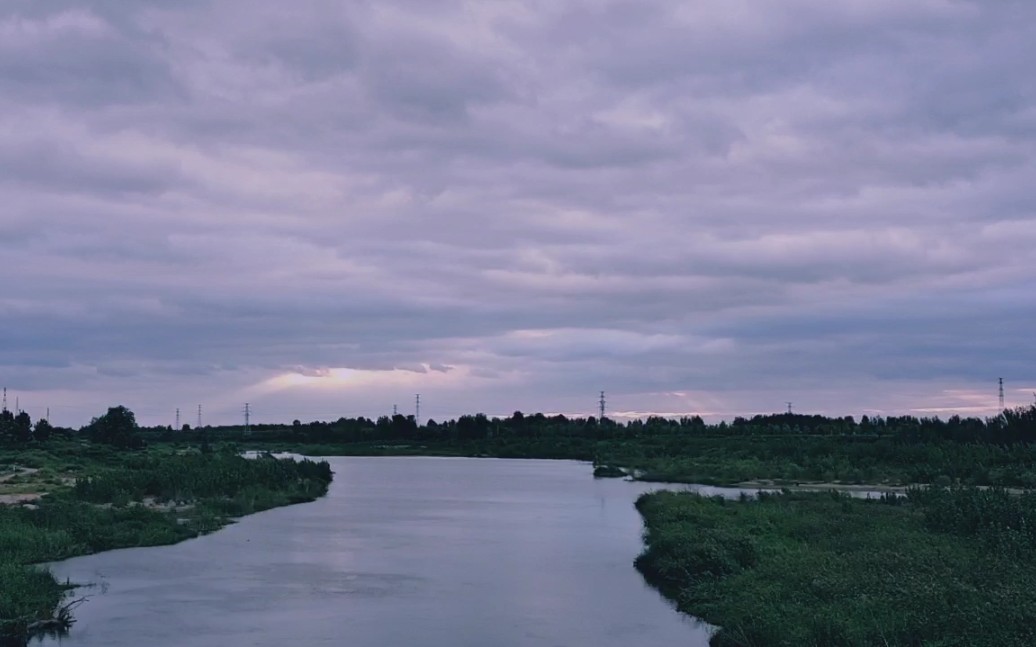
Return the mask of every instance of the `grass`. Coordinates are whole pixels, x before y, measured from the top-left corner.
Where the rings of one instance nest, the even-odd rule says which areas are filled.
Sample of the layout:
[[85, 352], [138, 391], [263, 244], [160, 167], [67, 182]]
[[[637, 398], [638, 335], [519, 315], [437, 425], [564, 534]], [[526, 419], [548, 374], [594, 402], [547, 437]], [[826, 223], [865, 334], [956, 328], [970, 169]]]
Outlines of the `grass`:
[[1006, 492], [968, 489], [935, 489], [929, 492], [913, 491], [906, 499], [860, 500], [832, 493], [762, 495], [756, 500], [728, 501], [689, 494], [659, 493], [642, 496], [637, 505], [646, 522], [645, 551], [636, 561], [637, 568], [682, 610], [720, 627], [710, 643], [716, 647], [809, 646], [1019, 646], [1036, 644], [1036, 560], [1033, 553], [1036, 505], [1031, 497], [1011, 497]]

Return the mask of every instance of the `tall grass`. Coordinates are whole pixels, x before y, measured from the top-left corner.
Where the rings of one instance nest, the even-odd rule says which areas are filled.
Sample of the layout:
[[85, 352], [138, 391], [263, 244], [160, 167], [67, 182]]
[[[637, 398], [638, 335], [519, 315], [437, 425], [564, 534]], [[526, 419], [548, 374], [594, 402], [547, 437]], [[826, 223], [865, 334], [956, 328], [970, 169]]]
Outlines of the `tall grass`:
[[684, 610], [720, 627], [711, 640], [715, 647], [924, 645], [1017, 646], [1036, 644], [1036, 564], [1032, 545], [1023, 542], [1032, 512], [1031, 499], [975, 489], [958, 488], [915, 491], [907, 499], [857, 500], [831, 493], [761, 495], [758, 500], [727, 501], [688, 494], [661, 493], [644, 496], [637, 503], [646, 523], [645, 550], [635, 563], [639, 570]]

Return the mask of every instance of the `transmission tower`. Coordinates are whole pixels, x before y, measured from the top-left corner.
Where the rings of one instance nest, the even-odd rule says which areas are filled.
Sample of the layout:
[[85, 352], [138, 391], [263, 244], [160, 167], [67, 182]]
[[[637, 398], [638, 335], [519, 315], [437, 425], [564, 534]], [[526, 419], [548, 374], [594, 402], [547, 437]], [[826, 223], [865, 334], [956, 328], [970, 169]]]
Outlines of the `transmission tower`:
[[1001, 412], [1005, 410], [1005, 402], [1003, 382], [1002, 376], [999, 380], [999, 408]]
[[197, 428], [201, 429], [202, 423], [202, 406], [200, 403], [197, 408]]
[[787, 404], [787, 412], [790, 416], [792, 413], [792, 404], [794, 404], [790, 401], [788, 401]]
[[245, 433], [246, 434], [250, 434], [250, 404], [246, 402], [244, 406]]
[[605, 392], [601, 390], [599, 401], [599, 422], [603, 422], [605, 418], [606, 402], [605, 396]]
[[175, 425], [174, 430], [178, 432], [181, 428], [180, 419], [180, 409], [176, 407], [175, 416]]
[[420, 427], [420, 394], [416, 394], [415, 405], [415, 424]]
[[7, 388], [5, 387], [4, 386], [3, 390], [2, 411], [5, 412], [8, 410], [7, 407]]

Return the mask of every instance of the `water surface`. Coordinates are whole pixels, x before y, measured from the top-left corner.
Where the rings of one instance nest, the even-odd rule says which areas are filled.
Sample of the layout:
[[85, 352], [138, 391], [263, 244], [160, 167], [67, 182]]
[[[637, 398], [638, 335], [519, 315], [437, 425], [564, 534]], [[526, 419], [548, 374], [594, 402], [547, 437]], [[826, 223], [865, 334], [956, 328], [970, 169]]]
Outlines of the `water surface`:
[[[347, 645], [354, 647], [433, 646], [707, 646], [708, 628], [675, 611], [633, 568], [632, 561], [642, 548], [642, 523], [632, 503], [641, 492], [659, 489], [662, 485], [592, 478], [589, 464], [565, 461], [396, 457], [329, 458], [336, 477], [327, 496], [315, 502], [254, 514], [216, 533], [173, 546], [122, 550], [67, 560], [51, 567], [58, 579], [92, 583], [91, 599], [76, 610], [77, 623], [60, 644], [67, 646], [219, 646]], [[741, 491], [709, 488], [710, 494], [736, 495]]]

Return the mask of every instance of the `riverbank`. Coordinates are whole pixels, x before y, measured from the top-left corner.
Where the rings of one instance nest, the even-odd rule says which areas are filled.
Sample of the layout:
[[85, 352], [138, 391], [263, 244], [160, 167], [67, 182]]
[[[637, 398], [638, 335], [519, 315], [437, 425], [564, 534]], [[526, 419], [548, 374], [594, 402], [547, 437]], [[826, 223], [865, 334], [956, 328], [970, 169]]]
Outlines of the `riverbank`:
[[29, 504], [0, 505], [0, 633], [8, 646], [22, 643], [35, 632], [66, 627], [72, 619], [64, 599], [67, 588], [33, 565], [118, 548], [171, 544], [218, 529], [238, 517], [280, 506], [312, 500], [326, 493], [332, 475], [327, 462], [282, 460], [266, 457], [249, 460], [231, 453], [202, 453], [192, 450], [171, 451], [162, 448], [145, 451], [122, 451], [80, 443], [56, 443], [43, 449], [0, 452], [0, 467], [15, 475], [0, 485], [20, 490], [17, 497], [33, 496]]
[[[274, 453], [313, 456], [406, 456], [492, 458], [510, 459], [517, 458], [585, 461], [593, 464], [595, 478], [626, 478], [630, 480], [651, 483], [677, 483], [754, 490], [835, 491], [903, 494], [912, 486], [926, 483], [853, 482], [825, 481], [796, 481], [787, 479], [759, 477], [747, 480], [731, 480], [723, 477], [729, 474], [729, 466], [717, 463], [706, 469], [660, 471], [644, 467], [652, 462], [633, 458], [613, 458], [614, 462], [603, 462], [599, 459], [588, 458], [585, 450], [567, 452], [550, 450], [520, 452], [509, 446], [503, 451], [495, 451], [491, 445], [459, 447], [380, 443], [354, 443], [341, 445], [276, 443], [253, 443], [230, 444], [234, 448], [244, 447], [251, 451], [265, 451]], [[764, 468], [753, 473], [764, 475], [772, 473]]]
[[427, 420], [420, 424], [412, 417], [350, 418], [279, 425], [174, 430], [160, 427], [140, 434], [145, 442], [234, 443], [247, 447], [304, 451], [310, 455], [440, 455], [477, 457], [575, 459], [638, 471], [639, 480], [727, 485], [763, 479], [781, 483], [837, 483], [847, 485], [875, 484], [892, 487], [916, 484], [957, 484], [1036, 488], [1036, 409], [1035, 405], [1002, 412], [988, 420], [899, 417], [861, 418], [790, 414], [762, 415], [710, 424], [695, 416], [671, 420], [654, 416], [644, 420], [619, 421], [515, 412], [508, 418], [474, 414], [440, 422]]
[[[918, 484], [956, 484], [1027, 488], [1036, 487], [1036, 444], [997, 445], [988, 443], [926, 442], [903, 442], [888, 438], [833, 436], [768, 437], [695, 435], [690, 433], [628, 438], [591, 438], [575, 436], [499, 437], [478, 440], [384, 439], [356, 442], [308, 442], [304, 437], [293, 443], [278, 434], [255, 433], [249, 437], [231, 436], [237, 446], [262, 450], [292, 451], [309, 455], [409, 455], [560, 459], [581, 460], [623, 469], [640, 481], [694, 483], [724, 486], [784, 487], [796, 485], [822, 489], [859, 487], [870, 490], [895, 490]], [[221, 437], [212, 433], [214, 444]]]
[[952, 645], [995, 646], [1036, 644], [1036, 593], [1030, 585], [1036, 578], [1036, 497], [995, 490], [935, 488], [911, 491], [907, 496], [868, 500], [852, 499], [844, 494], [789, 492], [731, 501], [664, 492], [645, 495], [636, 504], [644, 519], [646, 548], [635, 564], [644, 576], [683, 611], [722, 628], [711, 639], [715, 647], [826, 645]]

